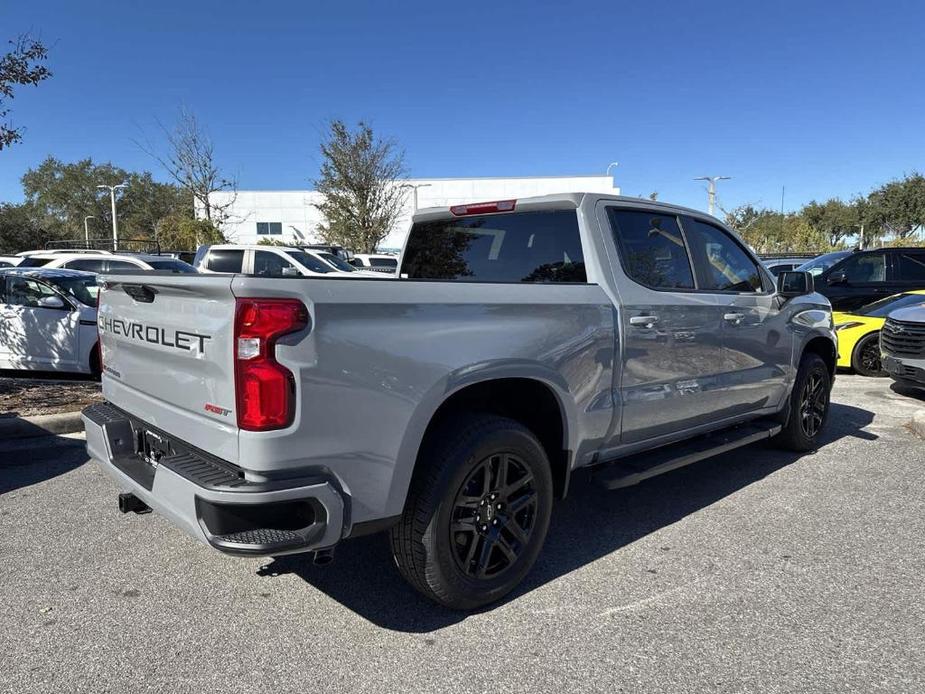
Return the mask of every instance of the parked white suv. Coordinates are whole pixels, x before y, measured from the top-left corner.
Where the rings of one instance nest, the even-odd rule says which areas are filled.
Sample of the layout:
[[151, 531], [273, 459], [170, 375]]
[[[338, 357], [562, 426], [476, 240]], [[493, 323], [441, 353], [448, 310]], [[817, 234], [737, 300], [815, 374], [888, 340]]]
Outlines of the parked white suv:
[[258, 245], [220, 244], [222, 245], [200, 246], [193, 264], [200, 272], [246, 274], [266, 277], [313, 276], [346, 277], [348, 273], [314, 251], [308, 251], [295, 247]]
[[80, 253], [50, 253], [32, 254], [24, 257], [18, 267], [37, 267], [70, 269], [98, 273], [127, 270], [168, 271], [178, 273], [195, 273], [196, 269], [189, 264], [169, 256], [142, 254], [90, 253], [82, 252]]

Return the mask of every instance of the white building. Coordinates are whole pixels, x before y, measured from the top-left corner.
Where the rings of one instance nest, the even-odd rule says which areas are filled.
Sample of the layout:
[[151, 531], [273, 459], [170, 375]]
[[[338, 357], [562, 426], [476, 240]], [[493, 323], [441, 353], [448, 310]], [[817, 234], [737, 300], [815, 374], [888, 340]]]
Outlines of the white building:
[[[306, 243], [319, 242], [318, 229], [322, 217], [313, 204], [320, 202], [320, 194], [309, 190], [271, 191], [245, 190], [236, 193], [218, 192], [211, 194], [210, 199], [214, 204], [222, 206], [233, 200], [227, 211], [227, 220], [222, 230], [230, 242], [250, 244], [269, 238], [289, 243]], [[619, 194], [619, 188], [615, 187], [611, 175], [586, 175], [582, 176], [563, 176], [508, 178], [495, 177], [410, 179], [405, 184], [416, 187], [419, 208], [448, 206], [472, 202], [512, 199], [562, 192], [590, 192]], [[401, 248], [410, 226], [414, 203], [413, 190], [409, 188], [405, 203], [405, 211], [381, 246], [390, 249]]]

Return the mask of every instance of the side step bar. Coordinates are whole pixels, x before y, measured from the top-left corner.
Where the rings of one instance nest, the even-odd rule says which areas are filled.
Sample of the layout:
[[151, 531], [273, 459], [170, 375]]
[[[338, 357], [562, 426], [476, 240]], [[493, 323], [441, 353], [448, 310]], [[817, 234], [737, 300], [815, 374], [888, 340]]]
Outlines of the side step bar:
[[606, 463], [592, 471], [593, 479], [607, 490], [631, 486], [650, 478], [691, 464], [722, 453], [763, 440], [769, 439], [781, 431], [782, 426], [775, 422], [758, 422], [743, 425], [727, 430], [696, 438], [690, 441], [674, 444]]

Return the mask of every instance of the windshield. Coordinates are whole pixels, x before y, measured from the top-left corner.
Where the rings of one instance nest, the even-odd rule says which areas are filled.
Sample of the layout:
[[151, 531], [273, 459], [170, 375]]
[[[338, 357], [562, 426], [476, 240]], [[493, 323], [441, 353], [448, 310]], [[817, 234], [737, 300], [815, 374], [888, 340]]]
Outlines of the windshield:
[[348, 272], [355, 272], [357, 269], [339, 257], [333, 254], [325, 252], [317, 252], [317, 255], [341, 271]]
[[287, 254], [304, 267], [313, 272], [320, 273], [325, 273], [334, 272], [333, 268], [320, 259], [302, 251], [286, 251]]
[[822, 255], [807, 262], [796, 268], [796, 271], [809, 272], [814, 276], [818, 276], [842, 259], [851, 254], [851, 251], [839, 251]]
[[897, 309], [921, 304], [925, 304], [925, 294], [901, 294], [888, 297], [863, 306], [854, 312], [857, 315], [871, 317], [886, 317], [888, 314]]
[[95, 276], [75, 276], [73, 277], [62, 277], [44, 278], [50, 284], [51, 284], [62, 293], [76, 300], [83, 305], [96, 308], [99, 289], [97, 285]]
[[150, 260], [144, 261], [155, 270], [165, 271], [169, 271], [177, 273], [197, 273], [196, 269], [187, 263], [176, 259], [167, 259], [163, 260]]

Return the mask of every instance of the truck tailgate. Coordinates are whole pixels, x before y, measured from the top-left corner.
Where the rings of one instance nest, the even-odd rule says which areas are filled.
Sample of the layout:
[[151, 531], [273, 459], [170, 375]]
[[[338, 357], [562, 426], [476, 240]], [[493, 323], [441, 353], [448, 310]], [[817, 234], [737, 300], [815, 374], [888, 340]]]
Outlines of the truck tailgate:
[[231, 275], [199, 275], [192, 282], [189, 275], [146, 273], [103, 276], [98, 318], [103, 368], [103, 393], [107, 400], [153, 426], [163, 430], [198, 448], [233, 463], [238, 463], [238, 430], [236, 425], [233, 344], [235, 300], [231, 290]]

